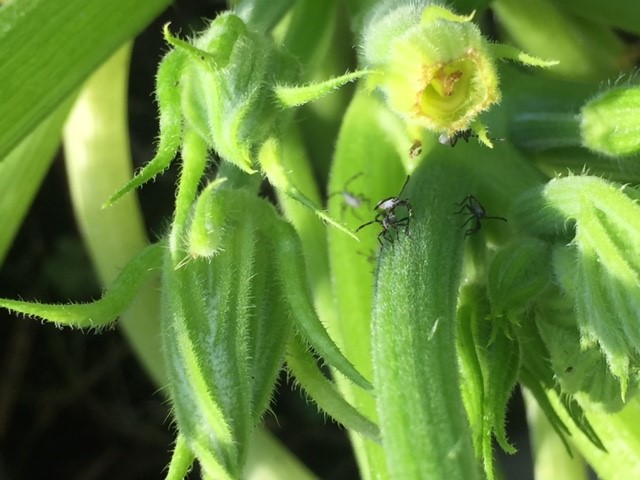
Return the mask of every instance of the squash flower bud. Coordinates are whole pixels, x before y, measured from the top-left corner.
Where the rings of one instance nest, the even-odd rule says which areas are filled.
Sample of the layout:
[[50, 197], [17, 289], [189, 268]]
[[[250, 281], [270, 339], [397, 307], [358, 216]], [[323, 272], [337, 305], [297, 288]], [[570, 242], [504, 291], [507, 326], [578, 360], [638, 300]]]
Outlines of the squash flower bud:
[[363, 32], [362, 60], [366, 69], [373, 72], [368, 78], [368, 87], [380, 89], [389, 107], [403, 119], [409, 132], [417, 138], [421, 129], [426, 129], [450, 138], [458, 132], [472, 129], [486, 145], [491, 146], [486, 130], [476, 117], [501, 100], [495, 59], [512, 58], [528, 64], [545, 66], [550, 63], [531, 57], [505, 45], [490, 44], [482, 35], [478, 27], [471, 21], [474, 13], [468, 16], [460, 16], [443, 7], [422, 1], [393, 6], [385, 4], [371, 14]]
[[640, 89], [637, 85], [629, 87], [619, 87], [607, 91], [586, 103], [581, 110], [580, 121], [580, 129], [584, 146], [595, 152], [614, 157], [633, 155], [640, 152], [640, 124], [637, 113], [640, 106]]

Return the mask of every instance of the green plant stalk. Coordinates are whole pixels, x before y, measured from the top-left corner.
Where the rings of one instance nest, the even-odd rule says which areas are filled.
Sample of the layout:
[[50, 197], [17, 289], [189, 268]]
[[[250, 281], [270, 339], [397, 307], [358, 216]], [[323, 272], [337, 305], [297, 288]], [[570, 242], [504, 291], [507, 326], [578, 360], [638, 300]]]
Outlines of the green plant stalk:
[[464, 234], [459, 230], [457, 218], [451, 214], [452, 206], [467, 195], [471, 187], [471, 180], [460, 164], [439, 150], [432, 153], [415, 172], [405, 195], [411, 199], [414, 217], [409, 238], [402, 233], [392, 247], [383, 248], [379, 266], [372, 321], [372, 343], [376, 397], [380, 426], [391, 478], [416, 479], [467, 479], [479, 478], [469, 425], [462, 402], [456, 354], [455, 329], [455, 312], [462, 265]]
[[[130, 59], [130, 44], [115, 53], [113, 57], [92, 75], [79, 96], [64, 129], [66, 167], [75, 215], [83, 237], [94, 263], [99, 278], [104, 285], [108, 285], [137, 252], [148, 244], [136, 195], [128, 196], [119, 204], [107, 209], [100, 208], [107, 197], [132, 176], [126, 107], [128, 66]], [[159, 299], [157, 283], [145, 287], [139, 299], [121, 318], [121, 325], [128, 340], [133, 346], [144, 366], [158, 384], [165, 384], [162, 355], [159, 346]]]
[[27, 136], [23, 139], [21, 143], [7, 155], [0, 165], [0, 215], [3, 227], [0, 234], [0, 264], [2, 264], [17, 232], [55, 156], [60, 140], [63, 123], [71, 107], [72, 101], [67, 100]]
[[552, 478], [559, 478], [575, 480], [588, 480], [588, 475], [584, 460], [577, 452], [572, 451], [573, 459], [568, 453], [560, 438], [529, 391], [524, 389], [523, 394], [527, 410], [527, 420], [531, 430], [531, 440], [533, 452], [535, 480], [546, 480]]
[[33, 0], [12, 2], [0, 9], [0, 155], [1, 159], [10, 151], [85, 80], [89, 74], [120, 46], [141, 30], [168, 4], [170, 0], [143, 0], [136, 2], [134, 7], [128, 0]]
[[498, 0], [491, 5], [499, 20], [519, 47], [532, 54], [543, 58], [556, 60], [560, 63], [550, 68], [556, 73], [567, 78], [594, 79], [601, 79], [617, 73], [620, 67], [619, 62], [624, 52], [624, 44], [607, 28], [568, 14], [558, 7], [550, 0], [539, 0], [533, 5], [515, 0]]

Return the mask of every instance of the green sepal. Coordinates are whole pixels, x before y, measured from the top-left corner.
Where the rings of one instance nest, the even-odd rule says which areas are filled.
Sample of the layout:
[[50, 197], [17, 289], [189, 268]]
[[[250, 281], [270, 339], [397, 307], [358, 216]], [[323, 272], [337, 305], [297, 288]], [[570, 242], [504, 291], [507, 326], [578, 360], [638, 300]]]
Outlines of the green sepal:
[[222, 251], [225, 218], [228, 214], [217, 208], [212, 208], [212, 202], [215, 191], [218, 188], [226, 181], [226, 178], [218, 178], [205, 187], [194, 203], [192, 216], [188, 232], [186, 247], [191, 258], [195, 258], [199, 257], [210, 258]]
[[493, 54], [497, 59], [505, 59], [517, 61], [525, 65], [547, 68], [558, 64], [559, 62], [555, 60], [546, 60], [526, 53], [510, 45], [502, 44], [491, 44], [490, 47]]
[[506, 412], [508, 401], [517, 382], [521, 361], [520, 345], [513, 331], [505, 332], [509, 327], [509, 323], [501, 324], [501, 320], [493, 319], [489, 314], [489, 303], [486, 296], [486, 290], [479, 285], [470, 284], [464, 286], [459, 299], [457, 325], [457, 344], [461, 371], [463, 376], [462, 389], [466, 407], [474, 437], [474, 445], [478, 459], [482, 459], [487, 478], [494, 479], [495, 475], [493, 460], [492, 441], [494, 436], [503, 450], [508, 453], [515, 453], [515, 449], [507, 440], [505, 429]]
[[162, 265], [162, 255], [166, 249], [166, 245], [158, 243], [149, 246], [144, 249], [131, 260], [107, 290], [102, 298], [94, 302], [81, 304], [47, 304], [7, 299], [0, 299], [0, 306], [12, 311], [34, 317], [38, 317], [61, 326], [68, 326], [76, 328], [99, 329], [110, 325], [115, 322], [117, 318], [132, 302], [140, 289], [153, 275], [158, 274]]
[[509, 442], [506, 437], [505, 425], [508, 401], [516, 385], [521, 365], [521, 348], [518, 340], [508, 329], [508, 325], [498, 325], [494, 322], [491, 342], [486, 348], [487, 356], [485, 370], [485, 413], [489, 415], [490, 425], [486, 425], [485, 429], [490, 426], [493, 431], [496, 439], [504, 451], [511, 454], [515, 453], [516, 449]]
[[286, 359], [288, 367], [300, 385], [319, 408], [347, 428], [377, 443], [381, 442], [379, 428], [347, 402], [337, 390], [335, 385], [326, 378], [319, 369], [313, 356], [300, 337], [295, 335], [288, 344]]
[[640, 309], [640, 253], [637, 248], [637, 242], [640, 237], [640, 206], [622, 192], [620, 188], [600, 178], [587, 176], [576, 176], [552, 181], [545, 188], [544, 196], [550, 207], [560, 212], [567, 219], [573, 219], [576, 223], [576, 234], [574, 240], [577, 264], [574, 290], [569, 293], [574, 297], [582, 344], [597, 342], [606, 356], [611, 372], [621, 381], [621, 394], [624, 399], [629, 376], [630, 360], [640, 352], [640, 327], [637, 321], [637, 313]]
[[489, 138], [489, 133], [486, 125], [477, 118], [471, 122], [470, 127], [473, 132], [478, 136], [478, 140], [483, 144], [489, 148], [493, 148], [493, 143], [490, 137]]
[[238, 39], [247, 34], [247, 28], [243, 21], [237, 16], [232, 14], [222, 14], [215, 19], [210, 25], [209, 29], [200, 37], [195, 40], [194, 45], [188, 42], [180, 39], [172, 35], [169, 29], [169, 23], [166, 23], [163, 28], [163, 36], [168, 44], [189, 54], [192, 60], [198, 62], [202, 62], [213, 71], [217, 69], [222, 69], [227, 67], [230, 61], [234, 46]]
[[290, 307], [295, 320], [294, 324], [296, 328], [315, 350], [326, 362], [363, 389], [369, 390], [373, 388], [370, 382], [361, 375], [343, 354], [331, 338], [316, 313], [306, 279], [306, 271], [304, 263], [304, 257], [300, 241], [291, 225], [280, 220], [273, 226], [277, 233], [277, 249], [275, 253], [279, 261], [280, 282], [282, 282], [284, 299]]
[[159, 65], [156, 84], [156, 98], [159, 110], [160, 135], [156, 154], [153, 159], [128, 182], [108, 199], [103, 206], [103, 209], [113, 204], [121, 197], [152, 179], [168, 167], [177, 154], [182, 138], [181, 89], [176, 87], [175, 83], [184, 65], [184, 58], [176, 52], [169, 52]]
[[421, 24], [428, 24], [431, 22], [435, 22], [439, 20], [443, 20], [453, 22], [463, 23], [471, 21], [475, 15], [475, 11], [473, 11], [467, 16], [458, 15], [444, 7], [437, 5], [430, 5], [423, 10], [421, 17]]
[[165, 480], [182, 480], [187, 477], [188, 474], [195, 459], [194, 453], [188, 448], [184, 435], [178, 434], [172, 454], [171, 460], [169, 464]]
[[564, 298], [559, 293], [555, 293], [558, 298], [539, 306], [535, 318], [536, 325], [548, 351], [548, 357], [552, 367], [556, 384], [564, 395], [569, 394], [580, 400], [588, 401], [590, 405], [611, 412], [619, 411], [625, 404], [625, 400], [637, 391], [638, 383], [637, 375], [629, 376], [629, 387], [624, 398], [620, 382], [611, 373], [607, 359], [597, 344], [582, 344], [574, 307], [570, 299]]
[[587, 418], [583, 409], [578, 402], [573, 396], [560, 393], [558, 395], [560, 402], [574, 423], [578, 428], [589, 440], [589, 441], [599, 449], [606, 453], [607, 449]]
[[[478, 459], [483, 459], [483, 447], [487, 434], [491, 440], [491, 432], [484, 429], [484, 399], [485, 395], [483, 373], [476, 345], [476, 332], [479, 324], [485, 316], [489, 314], [488, 304], [483, 298], [483, 290], [481, 286], [476, 284], [467, 284], [462, 287], [458, 298], [456, 339], [457, 343], [458, 361], [461, 378], [461, 386], [462, 396], [472, 432], [475, 454]], [[489, 479], [494, 478], [493, 469], [485, 464], [485, 473]]]
[[555, 273], [563, 289], [573, 299], [580, 333], [580, 343], [584, 349], [597, 344], [606, 357], [609, 369], [621, 384], [621, 398], [626, 398], [626, 392], [633, 369], [630, 363], [640, 351], [640, 327], [637, 321], [637, 313], [640, 309], [640, 255], [637, 248], [637, 240], [640, 236], [640, 206], [619, 187], [600, 178], [586, 175], [552, 179], [547, 185], [528, 192], [518, 199], [514, 208], [514, 215], [519, 227], [532, 234], [544, 236], [571, 245], [560, 248], [568, 250], [562, 254], [555, 252], [553, 264]]
[[357, 241], [358, 237], [349, 229], [323, 211], [293, 185], [280, 159], [281, 155], [281, 146], [279, 142], [276, 138], [269, 138], [262, 146], [258, 155], [260, 165], [265, 173], [270, 182], [276, 188], [284, 193], [315, 213], [320, 219], [348, 235]]
[[532, 238], [519, 238], [500, 250], [493, 259], [489, 268], [487, 283], [489, 297], [494, 315], [515, 314], [523, 311], [537, 298], [543, 293], [550, 283], [552, 271], [550, 265], [551, 255], [547, 244], [540, 240]]
[[367, 70], [361, 70], [352, 72], [321, 82], [302, 86], [276, 85], [274, 88], [274, 95], [284, 108], [290, 108], [300, 106], [318, 99], [345, 85], [369, 74]]

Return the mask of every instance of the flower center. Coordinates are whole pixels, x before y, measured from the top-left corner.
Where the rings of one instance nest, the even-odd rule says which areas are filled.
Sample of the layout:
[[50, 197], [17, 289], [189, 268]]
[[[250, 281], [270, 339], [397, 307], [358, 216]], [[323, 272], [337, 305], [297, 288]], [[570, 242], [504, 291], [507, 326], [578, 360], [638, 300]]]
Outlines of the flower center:
[[425, 116], [447, 122], [452, 120], [452, 116], [462, 107], [468, 95], [470, 85], [473, 74], [473, 62], [466, 58], [457, 61], [425, 67], [423, 74], [423, 87], [418, 93], [415, 108], [416, 113], [420, 116]]

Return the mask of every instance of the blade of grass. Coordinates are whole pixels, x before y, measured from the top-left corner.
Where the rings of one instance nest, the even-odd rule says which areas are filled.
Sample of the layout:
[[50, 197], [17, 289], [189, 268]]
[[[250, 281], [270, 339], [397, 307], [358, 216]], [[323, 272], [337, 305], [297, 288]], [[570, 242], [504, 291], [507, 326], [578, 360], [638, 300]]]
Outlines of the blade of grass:
[[121, 45], [140, 31], [168, 4], [170, 0], [142, 0], [132, 3], [126, 0], [18, 0], [0, 8], [0, 159], [7, 155], [16, 145], [66, 98], [74, 91], [87, 76]]
[[0, 264], [2, 264], [9, 248], [53, 160], [59, 143], [63, 123], [71, 107], [71, 101], [66, 101], [55, 111], [31, 132], [20, 144], [7, 155], [4, 162], [0, 163], [0, 218], [2, 222], [2, 229], [0, 233]]

